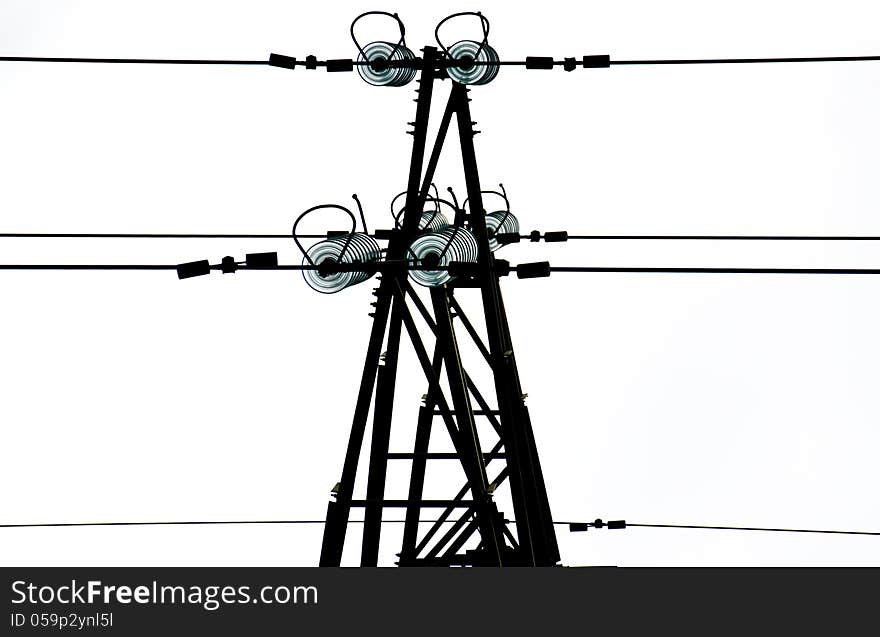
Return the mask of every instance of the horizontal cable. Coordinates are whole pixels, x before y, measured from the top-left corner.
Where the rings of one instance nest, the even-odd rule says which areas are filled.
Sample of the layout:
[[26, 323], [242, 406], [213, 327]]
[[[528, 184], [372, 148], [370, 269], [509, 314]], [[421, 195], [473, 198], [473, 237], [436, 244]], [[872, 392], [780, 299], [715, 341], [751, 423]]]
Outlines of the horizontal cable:
[[176, 270], [178, 265], [158, 264], [45, 264], [0, 264], [0, 270], [69, 270], [73, 271], [104, 270], [111, 271], [115, 270], [132, 271]]
[[[0, 56], [0, 62], [72, 63], [123, 64], [193, 65], [239, 65], [262, 66], [278, 66], [269, 59], [261, 60], [252, 60], [234, 59], [230, 60], [216, 59], [174, 59], [140, 58], [107, 58], [71, 57], [16, 56]], [[289, 67], [297, 66], [312, 69], [319, 67], [329, 67], [328, 61], [314, 59], [310, 57], [299, 61], [295, 58], [286, 57], [285, 65]], [[406, 63], [390, 63], [389, 67], [418, 67], [422, 62], [421, 58], [416, 58]], [[350, 62], [352, 66], [365, 66], [370, 65], [371, 61], [357, 60], [336, 60]]]
[[[109, 526], [173, 526], [196, 525], [244, 525], [307, 524], [324, 524], [324, 520], [257, 520], [251, 521], [243, 520], [241, 521], [160, 521], [138, 522], [100, 522], [78, 523], [39, 523], [17, 524], [0, 524], [0, 528], [24, 528], [57, 527], [86, 527]], [[350, 522], [358, 522], [354, 520]]]
[[[840, 235], [567, 235], [568, 240], [718, 240], [744, 241], [880, 241], [880, 236]], [[104, 239], [108, 238], [117, 239], [127, 238], [144, 239], [158, 238], [163, 239], [290, 239], [292, 235], [267, 233], [261, 234], [187, 233], [10, 233], [0, 233], [0, 238], [69, 238], [84, 239], [91, 238]], [[328, 238], [325, 234], [299, 234], [298, 238], [317, 239]], [[522, 239], [529, 239], [531, 235], [520, 235]]]
[[753, 527], [725, 526], [695, 525], [659, 524], [649, 524], [631, 523], [627, 522], [626, 527], [661, 528], [680, 529], [715, 530], [772, 532], [822, 534], [862, 535], [863, 536], [880, 536], [880, 532], [841, 530], [799, 529], [783, 528]]
[[[746, 64], [769, 63], [799, 63], [880, 61], [880, 56], [836, 56], [802, 57], [748, 58], [677, 59], [614, 60], [606, 57], [604, 64], [588, 64], [585, 68], [599, 68], [618, 65], [682, 65], [705, 64]], [[535, 62], [531, 60], [468, 61], [468, 66], [526, 66], [532, 68], [550, 68], [551, 65], [564, 67], [568, 65], [572, 68], [583, 65], [577, 58], [572, 58], [568, 61], [548, 58], [541, 58], [547, 66], [532, 67]], [[450, 61], [446, 61], [444, 66], [455, 66], [461, 64]], [[392, 64], [389, 66], [405, 66], [401, 64]]]
[[[66, 270], [73, 271], [146, 271], [177, 270], [179, 264], [26, 264], [0, 264], [0, 270], [57, 270], [62, 271]], [[318, 270], [321, 266], [313, 265], [300, 265], [292, 264], [256, 266], [252, 265], [236, 264], [236, 270], [285, 271]], [[344, 264], [336, 267], [338, 271], [361, 271], [365, 268], [352, 265]], [[209, 266], [211, 270], [220, 271], [225, 266], [218, 264]], [[428, 269], [424, 266], [409, 266], [409, 269]], [[381, 269], [382, 262], [375, 264]], [[444, 269], [443, 266], [431, 269]]]
[[[57, 523], [0, 524], [0, 528], [52, 528], [118, 526], [161, 526], [216, 525], [324, 525], [326, 520], [316, 519], [297, 519], [293, 520], [230, 520], [184, 521], [111, 522]], [[850, 535], [871, 536], [880, 536], [880, 532], [867, 531], [760, 527], [697, 525], [662, 524], [627, 523], [617, 528], [628, 528], [632, 527], [649, 528], [771, 532]], [[553, 521], [553, 525], [562, 526], [578, 525], [601, 528], [606, 524], [599, 521], [601, 526], [594, 522]], [[456, 521], [447, 519], [437, 520], [419, 520], [419, 523], [453, 523]], [[388, 524], [405, 524], [405, 519], [381, 520]], [[363, 524], [365, 520], [355, 519], [348, 522], [355, 524]], [[513, 524], [513, 520], [504, 520], [504, 524]]]
[[[567, 240], [691, 240], [756, 241], [880, 241], [880, 236], [867, 236], [819, 235], [567, 235]], [[530, 235], [521, 235], [523, 239], [528, 239]]]
[[198, 59], [154, 59], [132, 58], [95, 58], [73, 57], [42, 57], [20, 56], [0, 56], [0, 62], [37, 62], [60, 63], [95, 63], [118, 64], [160, 64], [183, 65], [269, 65], [268, 60], [240, 60]]
[[793, 533], [834, 534], [872, 536], [880, 536], [880, 532], [868, 531], [811, 529], [802, 529], [771, 527], [750, 527], [738, 526], [663, 524], [629, 523], [624, 520], [604, 521], [600, 518], [590, 522], [569, 522], [570, 531], [575, 532], [587, 531], [592, 528], [597, 529], [624, 529], [632, 527], [681, 529], [740, 531], [774, 532]]
[[663, 59], [641, 60], [611, 60], [610, 65], [679, 65], [702, 64], [745, 64], [768, 63], [800, 63], [835, 62], [880, 61], [880, 56], [825, 56], [823, 57], [789, 57], [767, 58], [728, 58], [706, 59]]
[[880, 269], [850, 268], [722, 268], [680, 267], [676, 268], [652, 267], [599, 267], [577, 266], [551, 266], [549, 271], [564, 273], [681, 273], [708, 274], [769, 274], [832, 275], [873, 275], [880, 274]]
[[[176, 526], [199, 525], [324, 525], [326, 520], [314, 519], [300, 519], [298, 520], [250, 520], [196, 521], [158, 521], [136, 522], [99, 522], [77, 523], [40, 523], [18, 524], [0, 524], [0, 528], [49, 528], [82, 527], [119, 526]], [[420, 520], [419, 523], [452, 523], [456, 520], [435, 520]], [[397, 524], [404, 524], [405, 520], [393, 519], [395, 520], [382, 520], [382, 523]], [[364, 520], [355, 519], [348, 522], [355, 524], [363, 524]]]
[[[197, 233], [0, 233], [0, 238], [96, 238], [100, 239], [109, 238], [122, 238], [149, 239], [156, 238], [169, 239], [291, 239], [292, 234], [219, 234]], [[327, 234], [299, 234], [299, 238], [326, 238]]]
[[[607, 66], [642, 65], [671, 65], [793, 63], [842, 62], [880, 61], [880, 56], [831, 56], [807, 57], [740, 58], [612, 60], [607, 56], [597, 56], [606, 58], [603, 64], [586, 64], [587, 68]], [[133, 58], [46, 57], [40, 56], [0, 56], [0, 62], [90, 63], [111, 64], [155, 64], [178, 65], [273, 65], [270, 60], [171, 59]], [[531, 60], [501, 60], [499, 61], [469, 61], [468, 66], [522, 66], [531, 67], [535, 62]], [[307, 68], [328, 67], [328, 61], [314, 59], [298, 60], [286, 57], [285, 66], [303, 66]], [[421, 68], [423, 61], [420, 57], [412, 60], [388, 63], [389, 67]], [[567, 60], [555, 60], [551, 58], [544, 58], [548, 68], [559, 66], [573, 68], [572, 64], [578, 64], [574, 58]], [[437, 63], [438, 67], [443, 68], [462, 65], [459, 60], [442, 60]], [[345, 59], [351, 66], [370, 65], [371, 61]]]
[[[653, 273], [736, 274], [788, 274], [811, 275], [880, 275], [880, 269], [858, 268], [731, 268], [709, 267], [605, 267], [583, 266], [550, 266], [549, 272], [572, 273]], [[163, 264], [0, 264], [0, 270], [117, 271], [145, 271], [176, 270], [179, 265]], [[445, 271], [450, 269], [444, 266], [406, 265], [397, 263], [376, 262], [368, 269], [355, 264], [336, 264], [330, 267], [334, 271], [378, 271], [398, 269], [434, 271]], [[236, 265], [236, 270], [283, 271], [318, 270], [323, 266], [289, 264], [260, 266]], [[225, 266], [219, 265], [210, 265], [210, 270], [220, 270]]]

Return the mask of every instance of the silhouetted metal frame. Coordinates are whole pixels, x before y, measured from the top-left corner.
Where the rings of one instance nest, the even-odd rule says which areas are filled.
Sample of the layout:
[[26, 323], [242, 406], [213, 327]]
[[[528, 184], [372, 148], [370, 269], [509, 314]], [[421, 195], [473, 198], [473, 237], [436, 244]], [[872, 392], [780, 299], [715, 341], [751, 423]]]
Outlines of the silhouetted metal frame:
[[[478, 272], [468, 287], [480, 287], [488, 335], [486, 346], [453, 297], [454, 286], [431, 289], [432, 314], [406, 280], [406, 270], [383, 272], [376, 293], [376, 309], [341, 479], [333, 501], [329, 502], [320, 563], [323, 567], [340, 565], [351, 507], [365, 508], [360, 565], [376, 566], [384, 507], [404, 507], [406, 511], [399, 565], [554, 565], [560, 557], [528, 412], [524, 403], [493, 256], [489, 248], [473, 140], [474, 134], [466, 86], [454, 83], [423, 175], [429, 115], [436, 71], [430, 61], [437, 58], [437, 50], [426, 46], [419, 85], [406, 199], [402, 228], [389, 239], [387, 260], [405, 260], [406, 250], [418, 231], [418, 223], [453, 116], [456, 120], [471, 213], [470, 225], [479, 245]], [[401, 330], [405, 328], [430, 387], [419, 412], [412, 455], [388, 453]], [[452, 307], [490, 367], [494, 378], [498, 408], [493, 410], [463, 368], [454, 330]], [[422, 499], [428, 459], [454, 458], [460, 461], [466, 477], [465, 484], [451, 500]], [[409, 491], [406, 501], [384, 499], [388, 458], [412, 461]], [[375, 398], [365, 500], [353, 500], [355, 480], [371, 406]], [[516, 538], [491, 498], [492, 491], [509, 478], [515, 517]], [[428, 454], [433, 418], [441, 415], [455, 449], [455, 454]], [[472, 396], [500, 438], [490, 451], [483, 453], [474, 419]], [[408, 295], [437, 340], [430, 360], [407, 302]], [[422, 508], [443, 508], [434, 525], [419, 539]], [[485, 466], [501, 457], [507, 465], [489, 482]], [[481, 537], [476, 549], [460, 553], [476, 533]], [[451, 407], [440, 381], [441, 368], [445, 367]], [[458, 510], [456, 521], [437, 539], [443, 523]]]
[[[394, 295], [393, 290], [399, 277], [406, 278], [406, 272], [384, 274], [379, 285], [373, 323], [341, 478], [335, 500], [329, 503], [319, 564], [323, 566], [338, 566], [341, 561], [359, 459], [361, 451], [387, 325]], [[433, 64], [438, 52], [432, 47], [426, 47], [423, 51], [424, 66], [418, 79], [419, 89], [413, 135], [413, 142], [408, 181], [405, 213], [401, 231], [393, 234], [389, 241], [387, 252], [387, 260], [404, 259], [409, 245], [417, 230], [423, 200], [420, 185], [427, 135], [427, 129], [433, 89], [434, 73]], [[379, 543], [374, 521], [370, 531], [370, 540]], [[399, 326], [400, 314], [395, 311], [393, 324]]]
[[466, 86], [455, 84], [452, 91], [452, 98], [456, 100], [456, 113], [467, 193], [470, 204], [470, 227], [478, 242], [479, 281], [483, 302], [490, 353], [509, 472], [519, 546], [518, 562], [537, 566], [556, 564], [560, 559], [544, 482], [527, 408], [525, 405], [493, 257], [489, 247], [479, 174], [473, 142], [474, 132]]

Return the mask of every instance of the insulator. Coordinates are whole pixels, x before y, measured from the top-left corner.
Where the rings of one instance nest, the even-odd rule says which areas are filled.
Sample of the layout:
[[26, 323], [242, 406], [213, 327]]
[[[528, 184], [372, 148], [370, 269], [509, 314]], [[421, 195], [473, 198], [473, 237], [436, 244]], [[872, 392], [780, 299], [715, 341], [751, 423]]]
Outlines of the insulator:
[[[372, 263], [381, 260], [381, 251], [377, 242], [370, 236], [364, 233], [348, 233], [318, 242], [309, 248], [303, 260], [303, 265], [310, 265], [310, 261], [316, 265], [324, 263], [363, 264]], [[368, 279], [373, 275], [366, 271], [356, 271], [321, 274], [315, 269], [303, 270], [303, 277], [310, 287], [321, 293], [334, 293]]]
[[425, 231], [438, 232], [447, 228], [450, 226], [448, 219], [443, 214], [438, 212], [435, 210], [427, 210], [422, 213], [419, 223], [419, 231]]
[[[461, 227], [455, 228], [449, 227], [441, 231], [425, 233], [413, 241], [408, 252], [410, 265], [435, 267], [436, 266], [447, 267], [452, 261], [467, 262], [476, 262], [478, 253], [478, 246], [475, 238], [471, 232]], [[452, 278], [447, 270], [417, 270], [410, 270], [410, 277], [418, 284], [429, 287], [433, 287], [445, 284]]]
[[504, 245], [496, 239], [496, 235], [503, 234], [519, 234], [519, 229], [518, 220], [514, 215], [506, 211], [496, 211], [486, 215], [485, 220], [489, 242], [489, 248], [493, 252]]
[[[434, 209], [429, 210], [424, 210], [419, 219], [418, 226], [418, 231], [440, 231], [450, 226], [448, 219], [441, 213]], [[405, 209], [401, 209], [397, 214], [395, 218], [395, 223], [398, 228], [402, 227], [402, 219]]]
[[412, 62], [415, 58], [413, 52], [403, 44], [395, 44], [383, 41], [376, 41], [367, 44], [359, 54], [358, 62], [369, 62], [369, 64], [359, 64], [357, 68], [360, 75], [367, 83], [377, 86], [404, 86], [414, 79], [417, 73], [413, 63], [405, 66], [392, 66], [389, 62]]
[[491, 81], [497, 76], [499, 68], [498, 62], [499, 58], [497, 52], [487, 43], [482, 43], [471, 40], [462, 40], [449, 47], [449, 56], [455, 61], [473, 61], [479, 64], [466, 64], [464, 69], [452, 64], [447, 70], [448, 75], [454, 80], [462, 84], [483, 85]]

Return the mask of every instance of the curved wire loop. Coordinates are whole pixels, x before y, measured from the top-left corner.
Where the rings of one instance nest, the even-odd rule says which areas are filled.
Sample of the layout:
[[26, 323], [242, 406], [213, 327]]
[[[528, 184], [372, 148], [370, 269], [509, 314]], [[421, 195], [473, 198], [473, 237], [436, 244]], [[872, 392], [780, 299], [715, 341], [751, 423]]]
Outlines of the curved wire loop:
[[488, 19], [479, 12], [466, 11], [452, 14], [440, 21], [435, 28], [435, 39], [443, 52], [450, 58], [453, 58], [449, 50], [440, 39], [439, 35], [439, 31], [442, 25], [451, 19], [464, 16], [474, 16], [480, 19], [483, 34], [483, 38], [474, 56], [474, 60], [478, 59], [479, 55], [487, 44], [490, 25]]
[[435, 183], [431, 181], [430, 187], [433, 191], [433, 193], [435, 204], [435, 209], [438, 214], [440, 211], [440, 205], [438, 200], [439, 198], [439, 193]]
[[456, 209], [456, 222], [463, 217], [463, 209], [460, 205], [457, 197], [452, 187], [447, 187], [447, 191], [448, 191]]
[[[496, 238], [496, 234], [505, 233], [519, 233], [519, 223], [515, 216], [511, 213], [509, 200], [503, 184], [499, 183], [499, 190], [482, 190], [481, 194], [490, 194], [495, 195], [503, 199], [504, 203], [504, 210], [489, 212], [483, 211], [486, 219], [486, 226], [489, 242], [489, 247], [492, 252], [498, 249], [501, 245]], [[467, 198], [462, 206], [466, 207], [469, 201]]]
[[[358, 41], [355, 34], [355, 24], [362, 19], [368, 16], [375, 15], [380, 15], [390, 17], [396, 21], [400, 32], [400, 37], [392, 52], [392, 56], [401, 46], [405, 47], [405, 28], [397, 13], [393, 13], [382, 11], [367, 11], [357, 16], [352, 22], [350, 26], [350, 33], [353, 41], [359, 52], [364, 59], [370, 61], [363, 48]], [[389, 63], [391, 60], [391, 55], [389, 55]]]
[[357, 205], [364, 233], [369, 235], [369, 233], [365, 219], [364, 211], [360, 201], [356, 193], [351, 195]]
[[504, 225], [508, 218], [511, 214], [510, 209], [510, 203], [506, 193], [506, 191], [502, 183], [499, 183], [500, 192], [496, 191], [489, 190], [484, 192], [490, 194], [494, 194], [500, 196], [504, 200], [505, 204], [505, 209], [504, 214], [499, 223], [499, 227]]
[[316, 266], [316, 265], [298, 239], [297, 230], [298, 225], [304, 217], [317, 210], [322, 209], [338, 209], [343, 211], [351, 218], [352, 228], [339, 256], [339, 260], [344, 255], [356, 230], [356, 219], [354, 214], [347, 208], [338, 204], [319, 204], [308, 209], [299, 215], [293, 224], [292, 233], [293, 240], [311, 266]]
[[[505, 206], [505, 211], [509, 216], [510, 212], [510, 203], [506, 193], [506, 191], [502, 183], [499, 183], [500, 191], [492, 190], [480, 190], [481, 194], [493, 194], [498, 196], [502, 198], [504, 202]], [[462, 208], [466, 208], [470, 199], [467, 197], [462, 205]]]
[[408, 191], [402, 191], [395, 196], [391, 201], [390, 206], [390, 212], [395, 221], [395, 227], [399, 229], [400, 227], [399, 221], [399, 217], [405, 209], [403, 206], [400, 210], [396, 212], [394, 208], [395, 204], [399, 198], [406, 195]]
[[[432, 183], [434, 195], [425, 197], [425, 202], [434, 202], [434, 211], [430, 212], [424, 211], [419, 224], [421, 230], [428, 228], [430, 229], [435, 219], [441, 215], [441, 204], [445, 205], [452, 209], [454, 213], [458, 212], [458, 206], [440, 197], [436, 185]], [[390, 207], [392, 216], [394, 217], [395, 227], [398, 229], [403, 228], [400, 219], [401, 215], [405, 212], [405, 205], [395, 212], [394, 206], [398, 199], [407, 194], [407, 190], [399, 193], [392, 199]], [[430, 214], [431, 217], [425, 218], [424, 214]]]

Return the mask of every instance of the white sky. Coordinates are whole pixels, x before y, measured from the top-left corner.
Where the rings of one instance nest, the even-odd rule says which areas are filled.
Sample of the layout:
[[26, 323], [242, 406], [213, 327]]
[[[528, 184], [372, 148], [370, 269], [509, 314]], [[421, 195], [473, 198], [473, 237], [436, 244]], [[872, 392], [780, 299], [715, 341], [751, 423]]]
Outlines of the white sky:
[[[560, 275], [502, 285], [556, 519], [880, 530], [876, 483], [879, 278], [849, 277]], [[178, 282], [173, 273], [4, 273], [0, 334], [0, 479], [3, 523], [151, 520], [323, 518], [329, 490], [339, 477], [369, 326], [369, 283], [330, 297], [316, 294], [294, 273], [243, 273]], [[566, 230], [572, 233], [878, 234], [880, 63], [849, 64], [634, 67], [546, 73], [504, 68], [495, 82], [472, 92], [481, 176], [486, 187], [504, 181], [523, 229]], [[356, 76], [271, 68], [2, 64], [0, 70], [0, 230], [7, 232], [287, 232], [296, 214], [319, 202], [347, 203], [358, 192], [372, 227], [389, 227], [388, 202], [406, 184], [414, 87], [379, 90]], [[0, 4], [0, 55], [126, 57], [267, 58], [269, 53], [353, 57], [347, 26], [361, 10], [399, 10], [413, 48], [432, 42], [436, 21], [455, 11], [480, 8], [492, 21], [491, 41], [504, 59], [609, 53], [616, 59], [880, 54], [874, 2], [495, 2], [398, 6], [351, 3], [2, 0]], [[0, 529], [0, 564], [316, 565], [321, 528], [251, 527]], [[636, 529], [571, 534], [563, 526], [558, 533], [565, 565], [879, 565], [878, 538]], [[548, 259], [555, 265], [880, 267], [876, 244], [572, 242], [558, 246], [528, 243], [504, 249], [512, 263]], [[291, 241], [82, 241], [2, 239], [2, 263], [170, 263], [275, 249], [286, 263], [298, 258]], [[408, 449], [423, 386], [414, 356], [405, 354], [392, 442], [394, 450]], [[438, 185], [464, 190], [453, 146], [439, 166]], [[389, 472], [389, 494], [402, 494], [408, 477], [400, 466]], [[392, 562], [400, 529], [389, 529], [382, 551], [385, 564]], [[473, 318], [480, 310], [476, 296], [460, 295]]]

